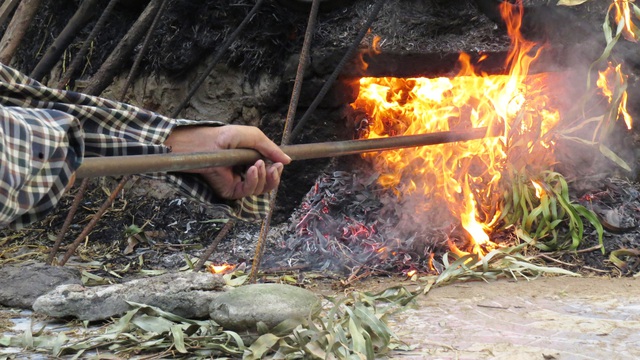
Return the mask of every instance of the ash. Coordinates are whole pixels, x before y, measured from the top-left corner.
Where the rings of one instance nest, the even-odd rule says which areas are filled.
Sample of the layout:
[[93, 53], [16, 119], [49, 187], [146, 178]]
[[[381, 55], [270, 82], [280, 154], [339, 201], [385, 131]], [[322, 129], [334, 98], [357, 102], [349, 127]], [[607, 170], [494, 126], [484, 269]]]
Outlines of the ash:
[[275, 246], [266, 255], [267, 266], [292, 267], [308, 270], [333, 272], [340, 274], [353, 274], [358, 269], [365, 269], [373, 273], [389, 273], [407, 272], [415, 269], [427, 272], [431, 269], [442, 269], [442, 265], [434, 259], [434, 254], [443, 254], [448, 250], [446, 226], [438, 228], [419, 221], [410, 223], [404, 202], [391, 191], [377, 184], [378, 174], [363, 170], [337, 171], [319, 176], [315, 184], [292, 215], [288, 226]]

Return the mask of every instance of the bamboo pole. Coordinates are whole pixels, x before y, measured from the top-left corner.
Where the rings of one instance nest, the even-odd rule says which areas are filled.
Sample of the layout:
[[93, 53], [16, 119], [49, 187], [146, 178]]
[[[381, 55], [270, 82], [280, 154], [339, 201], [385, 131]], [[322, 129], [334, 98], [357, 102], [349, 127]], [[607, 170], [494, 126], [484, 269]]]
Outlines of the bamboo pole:
[[[230, 149], [199, 153], [142, 155], [107, 157], [87, 158], [76, 172], [76, 177], [81, 178], [107, 176], [117, 176], [161, 172], [172, 172], [209, 167], [242, 165], [253, 163], [262, 157], [256, 150], [248, 149]], [[281, 146], [282, 150], [294, 160], [301, 160], [341, 156], [403, 148], [433, 145], [462, 141], [475, 140], [499, 135], [494, 132], [488, 132], [486, 127], [462, 131], [448, 131], [417, 135], [399, 136], [384, 138], [290, 145]]]

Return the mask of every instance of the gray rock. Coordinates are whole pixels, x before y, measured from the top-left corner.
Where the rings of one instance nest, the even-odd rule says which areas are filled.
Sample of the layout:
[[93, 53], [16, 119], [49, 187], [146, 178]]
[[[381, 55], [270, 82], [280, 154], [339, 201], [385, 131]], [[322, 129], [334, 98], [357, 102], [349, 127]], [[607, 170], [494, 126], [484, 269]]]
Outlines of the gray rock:
[[81, 275], [78, 270], [66, 267], [51, 266], [41, 263], [26, 262], [16, 266], [8, 265], [0, 268], [0, 305], [25, 309], [31, 309], [34, 303], [38, 297], [54, 289], [59, 285], [66, 284], [81, 284]]
[[257, 322], [263, 322], [271, 329], [284, 320], [297, 317], [307, 317], [311, 314], [317, 314], [321, 308], [320, 298], [308, 290], [292, 286], [279, 284], [256, 284], [238, 287], [219, 296], [210, 305], [210, 317], [221, 326], [228, 329], [238, 331], [255, 331]]
[[208, 273], [171, 273], [149, 278], [137, 279], [122, 284], [87, 287], [79, 285], [63, 285], [37, 299], [33, 305], [33, 311], [55, 317], [74, 317], [81, 320], [101, 320], [116, 316], [120, 316], [130, 309], [126, 301], [131, 301], [159, 307], [164, 310], [186, 318], [207, 318], [209, 305], [219, 294], [216, 290], [221, 290], [225, 284], [223, 279], [219, 276]]

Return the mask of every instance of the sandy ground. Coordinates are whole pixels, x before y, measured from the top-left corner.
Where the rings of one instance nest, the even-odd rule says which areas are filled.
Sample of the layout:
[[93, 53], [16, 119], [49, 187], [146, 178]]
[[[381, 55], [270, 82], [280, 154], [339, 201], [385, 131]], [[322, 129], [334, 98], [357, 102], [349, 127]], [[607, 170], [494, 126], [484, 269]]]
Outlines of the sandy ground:
[[393, 359], [636, 359], [640, 358], [640, 279], [626, 278], [615, 279], [555, 277], [538, 279], [532, 281], [520, 280], [516, 282], [502, 281], [488, 283], [482, 282], [455, 284], [431, 290], [427, 295], [418, 297], [416, 308], [399, 313], [392, 318], [391, 326], [402, 339], [415, 348], [411, 351], [392, 354]]

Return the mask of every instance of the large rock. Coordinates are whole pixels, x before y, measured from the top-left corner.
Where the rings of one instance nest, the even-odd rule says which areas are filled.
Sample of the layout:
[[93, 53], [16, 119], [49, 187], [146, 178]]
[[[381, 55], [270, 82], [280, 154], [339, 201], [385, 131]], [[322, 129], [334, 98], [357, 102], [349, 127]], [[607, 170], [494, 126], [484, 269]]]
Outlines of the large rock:
[[216, 290], [221, 290], [225, 284], [223, 279], [219, 276], [208, 273], [171, 273], [155, 277], [139, 279], [120, 284], [90, 287], [84, 287], [80, 285], [63, 285], [37, 299], [33, 305], [33, 311], [55, 317], [74, 317], [79, 319], [92, 321], [106, 319], [123, 314], [131, 308], [125, 301], [131, 301], [159, 307], [164, 310], [186, 318], [207, 318], [209, 305], [219, 294]]
[[315, 314], [321, 310], [320, 298], [308, 290], [292, 286], [279, 284], [256, 284], [238, 287], [219, 296], [211, 302], [210, 315], [213, 320], [225, 328], [237, 331], [255, 331], [257, 322], [264, 322], [268, 327], [272, 328], [287, 319], [299, 317], [307, 318], [310, 314]]
[[4, 306], [31, 309], [33, 304], [38, 297], [53, 290], [58, 286], [64, 284], [81, 284], [81, 275], [78, 270], [66, 267], [52, 266], [40, 263], [27, 262], [14, 266], [8, 265], [0, 268], [0, 304]]

